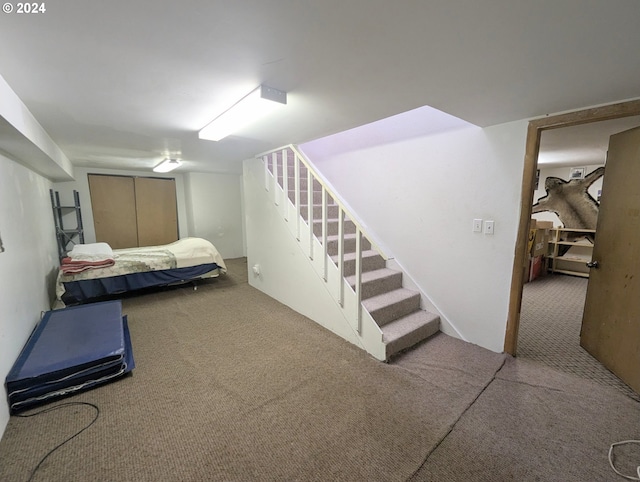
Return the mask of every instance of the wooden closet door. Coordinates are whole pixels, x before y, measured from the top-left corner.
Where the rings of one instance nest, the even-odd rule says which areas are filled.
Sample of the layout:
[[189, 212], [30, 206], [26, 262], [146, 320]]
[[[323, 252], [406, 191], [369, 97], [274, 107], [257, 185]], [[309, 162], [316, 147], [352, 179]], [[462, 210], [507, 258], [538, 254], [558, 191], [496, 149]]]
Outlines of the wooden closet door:
[[138, 237], [138, 246], [149, 246], [167, 244], [178, 240], [177, 205], [175, 179], [148, 178], [140, 177], [135, 179], [136, 206]]
[[134, 247], [138, 246], [135, 191], [133, 178], [124, 176], [114, 176], [89, 174], [88, 178], [96, 238], [96, 242], [106, 242], [114, 249]]

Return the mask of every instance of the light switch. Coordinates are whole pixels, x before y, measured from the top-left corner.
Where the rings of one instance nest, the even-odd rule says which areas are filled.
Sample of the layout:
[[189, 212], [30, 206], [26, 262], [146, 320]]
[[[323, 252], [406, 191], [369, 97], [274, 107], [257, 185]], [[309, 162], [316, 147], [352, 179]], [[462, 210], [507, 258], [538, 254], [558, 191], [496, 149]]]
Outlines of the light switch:
[[494, 233], [494, 221], [492, 220], [486, 220], [484, 224], [484, 234], [487, 235], [493, 235]]
[[482, 232], [482, 219], [474, 219], [473, 222], [473, 227], [472, 231], [475, 232]]

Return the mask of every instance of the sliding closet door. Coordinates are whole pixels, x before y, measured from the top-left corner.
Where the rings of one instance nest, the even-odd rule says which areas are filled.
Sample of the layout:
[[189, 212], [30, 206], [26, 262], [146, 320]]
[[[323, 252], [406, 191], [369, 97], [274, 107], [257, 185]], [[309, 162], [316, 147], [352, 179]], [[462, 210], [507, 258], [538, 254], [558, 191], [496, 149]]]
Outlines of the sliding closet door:
[[176, 189], [174, 179], [100, 175], [89, 174], [88, 176], [96, 236], [96, 242], [106, 242], [114, 249], [167, 244], [178, 240], [178, 231]]
[[177, 205], [175, 179], [150, 178], [139, 177], [135, 178], [136, 208], [139, 246], [149, 246], [167, 244], [178, 240]]
[[105, 242], [115, 249], [126, 248], [138, 246], [135, 192], [133, 177], [96, 175], [89, 174], [88, 177], [96, 238], [96, 242]]

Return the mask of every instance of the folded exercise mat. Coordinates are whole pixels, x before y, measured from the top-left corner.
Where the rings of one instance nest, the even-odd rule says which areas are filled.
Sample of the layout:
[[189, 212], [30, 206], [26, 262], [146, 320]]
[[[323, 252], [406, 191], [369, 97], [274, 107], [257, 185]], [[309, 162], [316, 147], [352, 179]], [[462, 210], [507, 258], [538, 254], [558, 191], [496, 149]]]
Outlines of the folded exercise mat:
[[6, 384], [11, 414], [48, 401], [102, 384], [128, 373], [135, 367], [126, 316], [122, 316], [121, 301], [116, 300], [83, 305], [47, 312], [35, 328], [6, 378]]

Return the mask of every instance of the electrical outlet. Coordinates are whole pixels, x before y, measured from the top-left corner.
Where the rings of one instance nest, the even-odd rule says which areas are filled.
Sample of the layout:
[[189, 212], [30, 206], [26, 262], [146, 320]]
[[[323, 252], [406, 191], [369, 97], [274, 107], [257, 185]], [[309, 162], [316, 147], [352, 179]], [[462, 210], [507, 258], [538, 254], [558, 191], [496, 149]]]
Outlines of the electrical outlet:
[[494, 221], [492, 220], [486, 220], [484, 224], [484, 234], [487, 235], [493, 235], [494, 233]]
[[472, 231], [475, 232], [482, 232], [482, 219], [474, 219], [473, 222], [473, 227]]

